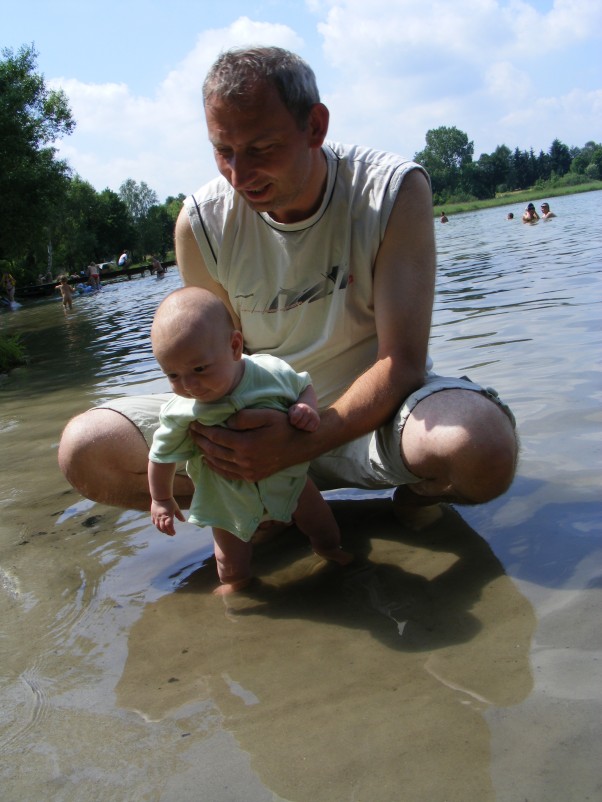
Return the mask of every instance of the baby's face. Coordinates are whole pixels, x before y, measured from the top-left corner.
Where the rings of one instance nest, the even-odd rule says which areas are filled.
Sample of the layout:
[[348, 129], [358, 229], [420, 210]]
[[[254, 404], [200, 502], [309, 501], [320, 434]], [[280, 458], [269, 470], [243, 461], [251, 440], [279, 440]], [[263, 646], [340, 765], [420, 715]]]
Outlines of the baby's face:
[[174, 393], [182, 397], [191, 398], [207, 403], [214, 402], [227, 395], [237, 386], [242, 374], [242, 363], [236, 347], [236, 339], [238, 335], [234, 335], [229, 342], [222, 337], [209, 338], [215, 342], [192, 343], [174, 350], [167, 349], [163, 352], [159, 361], [162, 369], [169, 380]]

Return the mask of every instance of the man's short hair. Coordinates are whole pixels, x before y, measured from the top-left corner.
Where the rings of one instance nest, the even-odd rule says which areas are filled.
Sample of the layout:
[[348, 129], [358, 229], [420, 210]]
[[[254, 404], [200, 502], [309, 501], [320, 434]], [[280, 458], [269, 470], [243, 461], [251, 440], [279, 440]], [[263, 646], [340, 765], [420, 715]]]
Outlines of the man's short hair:
[[284, 105], [293, 116], [301, 129], [305, 129], [310, 111], [313, 105], [320, 102], [320, 96], [313, 70], [301, 57], [287, 50], [277, 47], [233, 48], [222, 53], [210, 69], [203, 84], [203, 101], [205, 106], [214, 96], [244, 108], [258, 83], [267, 82], [275, 87]]

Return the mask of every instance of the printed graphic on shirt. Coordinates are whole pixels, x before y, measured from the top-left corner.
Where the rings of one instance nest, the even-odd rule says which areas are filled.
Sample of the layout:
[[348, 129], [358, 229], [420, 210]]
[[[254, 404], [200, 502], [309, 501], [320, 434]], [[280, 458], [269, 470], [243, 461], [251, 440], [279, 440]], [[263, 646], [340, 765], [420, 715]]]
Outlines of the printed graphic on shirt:
[[[334, 294], [338, 290], [345, 290], [353, 281], [353, 276], [349, 274], [349, 267], [332, 266], [328, 273], [322, 274], [322, 280], [309, 287], [297, 288], [280, 288], [274, 297], [265, 304], [262, 309], [255, 306], [251, 308], [242, 307], [240, 312], [269, 313], [277, 313], [289, 310], [306, 303], [312, 303]], [[236, 295], [237, 300], [247, 300], [251, 295]]]

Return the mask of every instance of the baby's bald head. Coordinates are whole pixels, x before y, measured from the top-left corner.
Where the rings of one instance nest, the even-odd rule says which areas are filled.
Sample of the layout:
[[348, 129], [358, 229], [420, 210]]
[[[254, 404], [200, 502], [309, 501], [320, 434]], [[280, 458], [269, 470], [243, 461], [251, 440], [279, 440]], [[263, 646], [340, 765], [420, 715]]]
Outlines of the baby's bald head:
[[151, 341], [154, 355], [160, 363], [166, 352], [185, 347], [192, 342], [198, 343], [202, 338], [222, 338], [229, 339], [234, 327], [227, 308], [219, 298], [209, 291], [196, 287], [185, 287], [172, 292], [161, 303], [156, 311], [151, 329]]

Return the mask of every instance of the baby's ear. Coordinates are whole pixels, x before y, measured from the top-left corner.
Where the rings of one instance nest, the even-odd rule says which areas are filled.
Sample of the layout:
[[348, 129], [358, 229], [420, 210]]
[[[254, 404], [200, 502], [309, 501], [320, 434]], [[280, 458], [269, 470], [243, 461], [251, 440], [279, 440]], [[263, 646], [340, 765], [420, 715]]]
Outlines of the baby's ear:
[[234, 360], [240, 360], [243, 352], [243, 338], [242, 333], [238, 330], [233, 330], [231, 337], [231, 345], [233, 353]]

